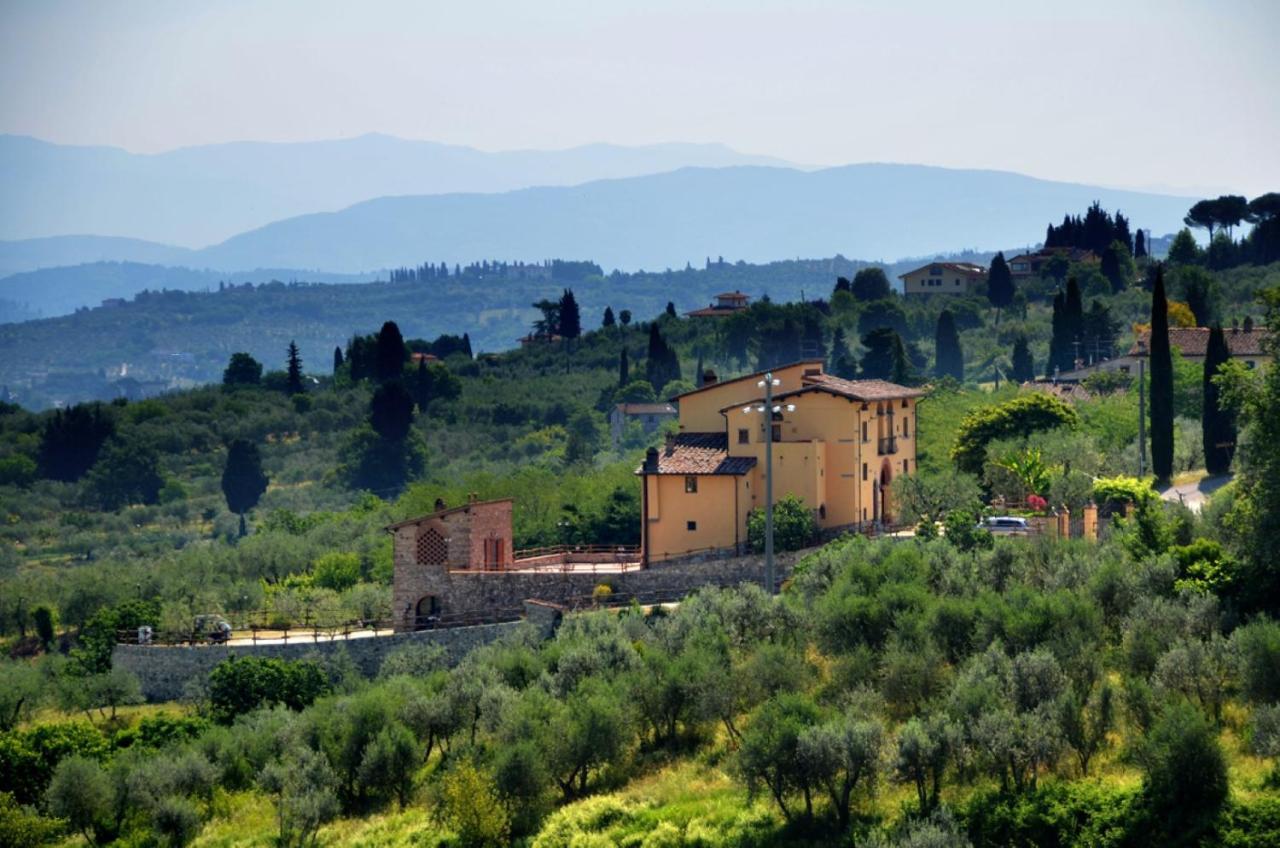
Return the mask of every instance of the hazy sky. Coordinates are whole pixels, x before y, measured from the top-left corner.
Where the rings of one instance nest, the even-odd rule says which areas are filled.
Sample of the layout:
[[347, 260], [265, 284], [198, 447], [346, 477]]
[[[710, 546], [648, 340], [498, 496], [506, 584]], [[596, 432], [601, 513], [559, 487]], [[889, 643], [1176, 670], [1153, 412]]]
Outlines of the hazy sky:
[[647, 0], [643, 2], [327, 2], [83, 2], [0, 0], [0, 131], [77, 144], [109, 144], [141, 152], [232, 140], [313, 140], [375, 132], [497, 149], [566, 147], [591, 142], [719, 141], [741, 150], [812, 164], [887, 161], [1012, 170], [1042, 177], [1138, 188], [1229, 189], [1253, 195], [1280, 185], [1280, 0], [1122, 0], [854, 2]]

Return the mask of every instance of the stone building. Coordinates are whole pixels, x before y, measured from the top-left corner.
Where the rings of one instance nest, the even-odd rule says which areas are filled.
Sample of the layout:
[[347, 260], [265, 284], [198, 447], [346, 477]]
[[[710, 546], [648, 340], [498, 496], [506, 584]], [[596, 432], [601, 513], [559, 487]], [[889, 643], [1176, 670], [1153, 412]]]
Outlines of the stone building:
[[453, 570], [499, 571], [512, 566], [514, 553], [512, 549], [512, 499], [477, 501], [473, 495], [467, 504], [452, 508], [441, 507], [436, 512], [390, 525], [387, 529], [393, 536], [394, 575], [393, 596], [393, 615], [398, 630], [410, 630], [428, 626], [444, 613], [443, 601], [438, 592], [441, 576]]

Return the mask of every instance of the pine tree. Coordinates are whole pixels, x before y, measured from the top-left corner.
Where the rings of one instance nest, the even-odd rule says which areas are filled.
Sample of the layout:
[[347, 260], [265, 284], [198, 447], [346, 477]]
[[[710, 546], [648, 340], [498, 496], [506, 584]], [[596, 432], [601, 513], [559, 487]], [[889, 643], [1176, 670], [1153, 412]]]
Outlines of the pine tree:
[[376, 338], [375, 373], [378, 380], [384, 382], [401, 378], [407, 353], [402, 334], [395, 322], [387, 321], [382, 327]]
[[1167, 483], [1172, 476], [1174, 444], [1173, 371], [1168, 329], [1168, 304], [1165, 290], [1163, 269], [1159, 267], [1153, 287], [1149, 349], [1150, 361], [1150, 407], [1152, 467], [1158, 482]]
[[949, 376], [960, 382], [963, 381], [964, 371], [963, 353], [952, 313], [945, 308], [938, 316], [935, 333], [935, 375], [939, 378]]
[[268, 479], [262, 469], [261, 458], [256, 444], [243, 439], [237, 439], [230, 444], [228, 454], [221, 481], [221, 485], [229, 510], [240, 517], [239, 535], [243, 537], [247, 532], [245, 514], [256, 507], [268, 484]]
[[1222, 327], [1216, 326], [1210, 330], [1204, 363], [1203, 382], [1203, 404], [1202, 423], [1203, 445], [1206, 467], [1210, 475], [1226, 474], [1229, 470], [1234, 454], [1237, 431], [1234, 409], [1223, 405], [1220, 391], [1213, 379], [1221, 366], [1230, 360], [1230, 354]]
[[579, 308], [572, 290], [565, 288], [559, 303], [559, 335], [566, 339], [575, 339], [581, 336], [581, 322]]
[[998, 252], [992, 261], [988, 276], [988, 300], [997, 310], [997, 325], [999, 321], [1000, 310], [1008, 306], [1013, 302], [1014, 290], [1012, 275], [1002, 252]]
[[624, 346], [620, 352], [619, 365], [619, 374], [618, 385], [620, 388], [628, 385], [630, 377], [629, 368], [629, 362], [627, 350]]
[[1019, 384], [1035, 380], [1035, 372], [1034, 363], [1029, 348], [1028, 338], [1024, 335], [1019, 335], [1014, 342], [1011, 359], [1011, 378]]
[[602, 326], [606, 328], [615, 326], [616, 321], [612, 308], [607, 305], [603, 313]]
[[881, 379], [908, 385], [913, 379], [911, 364], [901, 337], [894, 329], [883, 326], [863, 336], [861, 340], [866, 352], [863, 358], [859, 375], [862, 379]]
[[344, 363], [344, 360], [341, 346], [335, 346], [333, 357], [333, 373], [336, 375]]
[[302, 362], [298, 348], [295, 342], [291, 340], [287, 355], [287, 375], [286, 392], [291, 395], [300, 393], [304, 391], [302, 379]]

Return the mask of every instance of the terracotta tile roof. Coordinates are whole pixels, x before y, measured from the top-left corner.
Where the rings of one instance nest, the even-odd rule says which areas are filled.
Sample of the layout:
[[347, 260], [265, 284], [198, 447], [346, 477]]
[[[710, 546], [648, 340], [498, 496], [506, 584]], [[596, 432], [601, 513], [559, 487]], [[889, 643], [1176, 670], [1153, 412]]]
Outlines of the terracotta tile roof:
[[926, 393], [922, 390], [913, 388], [878, 379], [856, 380], [848, 380], [827, 374], [804, 376], [803, 383], [809, 386], [823, 389], [842, 396], [861, 401], [875, 401], [891, 399], [920, 397]]
[[988, 270], [983, 267], [972, 263], [942, 262], [933, 262], [899, 275], [900, 279], [929, 269], [940, 268], [950, 272], [957, 272], [971, 276], [986, 275]]
[[[1249, 333], [1239, 329], [1225, 328], [1224, 333], [1228, 348], [1233, 357], [1268, 355], [1262, 346], [1268, 336], [1268, 331], [1264, 328], [1254, 328]], [[1169, 339], [1171, 347], [1178, 348], [1184, 356], [1205, 356], [1210, 328], [1196, 328], [1169, 328]], [[1140, 335], [1129, 351], [1129, 355], [1146, 355], [1149, 349], [1150, 331], [1146, 331]]]
[[758, 371], [733, 378], [726, 378], [682, 394], [671, 399], [674, 400], [742, 381], [750, 380], [759, 381], [767, 371], [771, 370], [776, 373], [788, 368], [803, 365], [822, 365], [825, 360], [821, 358], [811, 358], [775, 366], [775, 368]]
[[732, 292], [724, 292], [713, 296], [720, 300], [748, 300], [750, 296], [738, 291]]
[[461, 512], [469, 511], [473, 508], [514, 502], [514, 498], [501, 498], [484, 501], [471, 501], [452, 508], [448, 508], [424, 515], [408, 519], [388, 525], [383, 530], [392, 531], [398, 528]]
[[739, 306], [727, 306], [710, 306], [691, 311], [685, 313], [686, 317], [715, 317], [731, 315], [741, 311], [747, 307]]
[[[658, 450], [658, 474], [683, 475], [740, 475], [746, 473], [757, 464], [754, 457], [729, 457], [727, 436], [722, 433], [682, 433], [676, 435]], [[643, 465], [635, 473], [643, 473]]]
[[622, 414], [629, 415], [660, 414], [676, 415], [678, 411], [675, 406], [669, 403], [646, 403], [635, 402], [617, 404], [616, 407]]

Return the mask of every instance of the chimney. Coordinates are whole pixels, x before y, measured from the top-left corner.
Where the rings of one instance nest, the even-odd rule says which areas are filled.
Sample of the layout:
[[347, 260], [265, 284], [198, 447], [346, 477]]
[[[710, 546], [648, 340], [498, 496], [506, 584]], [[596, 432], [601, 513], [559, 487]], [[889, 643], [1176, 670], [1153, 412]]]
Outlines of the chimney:
[[715, 371], [710, 368], [706, 368], [703, 373], [703, 387], [712, 385], [718, 382], [718, 377]]
[[648, 474], [656, 474], [658, 471], [659, 458], [657, 448], [651, 447], [647, 450], [643, 466], [643, 473]]

